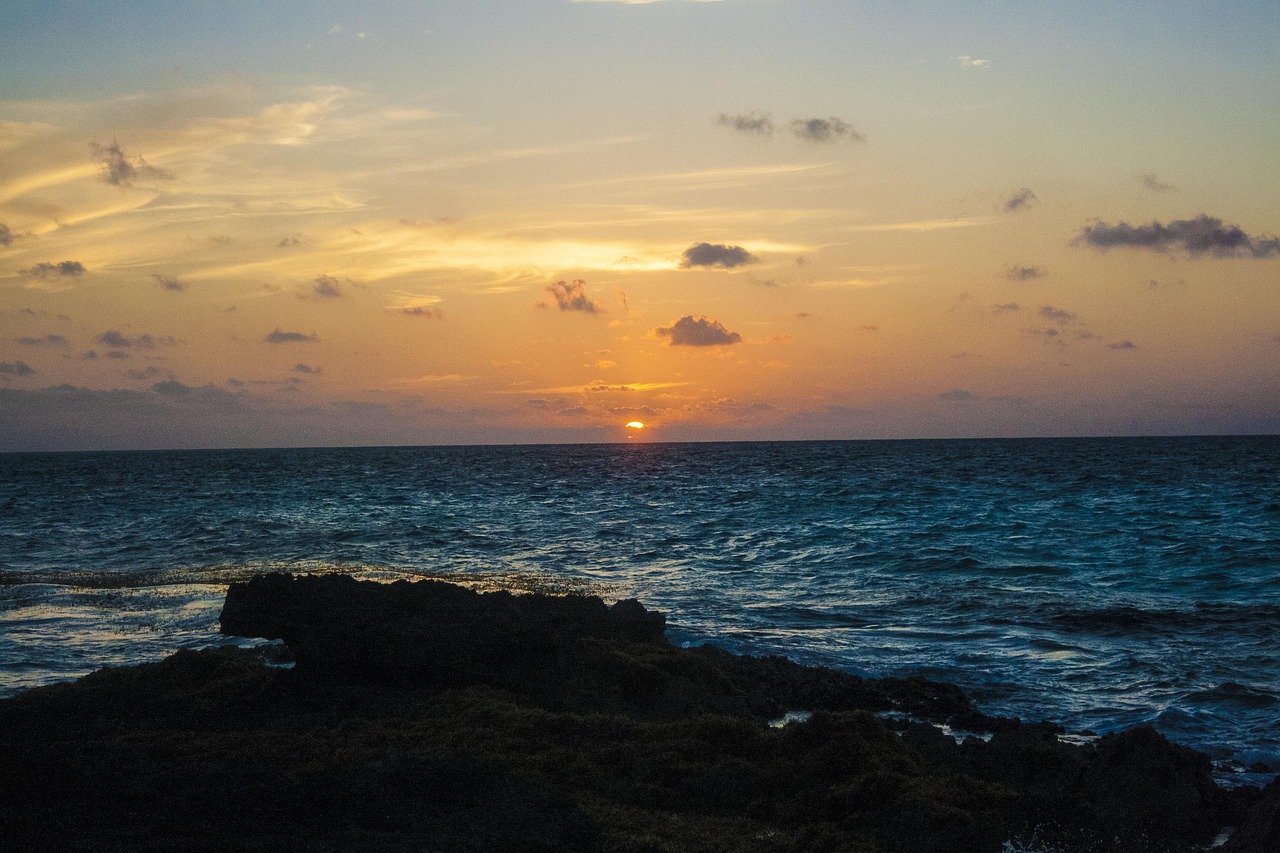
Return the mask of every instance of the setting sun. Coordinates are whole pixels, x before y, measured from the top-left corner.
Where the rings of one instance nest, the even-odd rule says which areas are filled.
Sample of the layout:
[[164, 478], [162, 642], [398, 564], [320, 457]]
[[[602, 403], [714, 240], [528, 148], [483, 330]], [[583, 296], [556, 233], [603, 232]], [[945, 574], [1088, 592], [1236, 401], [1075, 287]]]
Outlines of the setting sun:
[[645, 428], [645, 424], [641, 422], [637, 421], [631, 421], [624, 426], [629, 429], [635, 429], [637, 430]]

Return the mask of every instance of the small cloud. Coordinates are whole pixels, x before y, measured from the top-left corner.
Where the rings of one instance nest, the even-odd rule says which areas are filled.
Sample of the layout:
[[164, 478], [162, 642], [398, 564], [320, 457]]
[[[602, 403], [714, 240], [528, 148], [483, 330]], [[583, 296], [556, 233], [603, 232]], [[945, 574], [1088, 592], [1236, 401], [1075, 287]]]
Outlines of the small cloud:
[[991, 308], [992, 313], [998, 316], [1005, 313], [1021, 311], [1021, 306], [1017, 303], [1010, 302], [1012, 303], [1008, 303], [993, 305]]
[[1026, 281], [1035, 280], [1043, 277], [1048, 273], [1043, 267], [1032, 266], [1014, 265], [1009, 268], [1006, 273], [1006, 278], [1013, 281]]
[[332, 276], [322, 274], [316, 277], [313, 287], [313, 291], [316, 296], [322, 298], [341, 298], [343, 295], [341, 289], [339, 280]]
[[1280, 237], [1273, 235], [1249, 235], [1237, 226], [1223, 223], [1221, 219], [1201, 214], [1191, 219], [1170, 221], [1167, 225], [1154, 220], [1148, 225], [1134, 226], [1122, 221], [1114, 225], [1098, 220], [1082, 229], [1074, 242], [1078, 244], [1082, 243], [1103, 251], [1117, 247], [1146, 249], [1159, 252], [1169, 252], [1179, 248], [1194, 258], [1206, 254], [1219, 258], [1246, 257], [1261, 259], [1280, 257]]
[[571, 282], [559, 281], [547, 286], [545, 290], [551, 294], [560, 311], [577, 311], [593, 314], [600, 312], [600, 307], [589, 298], [585, 291], [585, 280], [578, 279]]
[[318, 375], [322, 373], [322, 367], [314, 366], [303, 363], [298, 363], [292, 368], [292, 372], [311, 375]]
[[15, 378], [22, 378], [36, 373], [36, 370], [23, 361], [8, 362], [0, 361], [0, 379], [8, 380]]
[[955, 388], [948, 391], [938, 394], [938, 399], [949, 402], [967, 402], [980, 399], [979, 396], [967, 390], [960, 388]]
[[759, 259], [740, 246], [708, 243], [704, 242], [691, 246], [682, 253], [681, 268], [706, 267], [732, 268], [758, 262]]
[[302, 240], [296, 236], [287, 236], [283, 238], [276, 244], [278, 248], [290, 248], [302, 245]]
[[309, 335], [298, 332], [283, 331], [278, 327], [265, 337], [265, 341], [272, 344], [290, 343], [299, 342], [316, 342], [319, 340], [317, 334], [313, 332]]
[[157, 376], [161, 375], [162, 371], [154, 365], [144, 369], [127, 371], [127, 375], [131, 378], [138, 380], [144, 380], [153, 378]]
[[[131, 338], [124, 335], [117, 330], [108, 330], [97, 336], [96, 340], [103, 345], [117, 350], [136, 347], [140, 349], [153, 349], [160, 345], [170, 346], [178, 344], [177, 340], [169, 336], [155, 337], [149, 334], [144, 334]], [[109, 357], [120, 357], [109, 354]]]
[[865, 142], [865, 136], [853, 129], [852, 125], [837, 117], [828, 118], [796, 119], [789, 123], [788, 127], [792, 134], [798, 138], [817, 143], [824, 143], [847, 139], [860, 142]]
[[1153, 172], [1144, 172], [1134, 177], [1146, 188], [1153, 192], [1162, 193], [1175, 192], [1179, 190], [1178, 187], [1167, 183], [1161, 182]]
[[83, 264], [78, 261], [65, 260], [57, 263], [42, 262], [20, 271], [22, 275], [41, 279], [77, 277], [87, 272]]
[[668, 327], [660, 327], [654, 330], [657, 335], [671, 338], [670, 346], [714, 346], [735, 344], [741, 341], [741, 335], [736, 332], [730, 332], [719, 322], [703, 316], [696, 318], [687, 314]]
[[1059, 325], [1066, 325], [1078, 320], [1078, 315], [1074, 313], [1048, 305], [1044, 305], [1039, 310], [1039, 315]]
[[719, 124], [744, 133], [769, 136], [774, 132], [775, 126], [767, 115], [753, 112], [749, 114], [730, 115], [722, 112], [719, 117]]
[[64, 348], [70, 345], [68, 339], [61, 335], [51, 333], [43, 337], [21, 337], [16, 340], [20, 345], [36, 347], [45, 346]]
[[1024, 187], [1009, 194], [1003, 201], [1002, 208], [1005, 212], [1016, 212], [1027, 209], [1038, 202], [1038, 198], [1032, 190]]
[[990, 60], [972, 57], [967, 55], [956, 57], [958, 63], [962, 66], [970, 68], [980, 68], [984, 69], [992, 67]]
[[442, 310], [436, 307], [418, 306], [408, 306], [399, 309], [400, 313], [410, 316], [421, 317], [432, 319], [443, 319], [444, 315]]
[[131, 186], [133, 181], [138, 178], [157, 180], [167, 180], [173, 177], [169, 172], [149, 165], [142, 157], [136, 157], [132, 163], [117, 142], [113, 140], [109, 146], [94, 142], [89, 145], [93, 156], [103, 168], [103, 179], [110, 184], [123, 187]]
[[185, 290], [186, 286], [183, 282], [173, 276], [158, 274], [154, 274], [154, 277], [163, 288], [170, 291], [179, 292]]
[[9, 247], [15, 238], [8, 225], [4, 223], [0, 223], [0, 246]]
[[1107, 348], [1114, 350], [1132, 350], [1137, 349], [1137, 345], [1130, 341], [1126, 340], [1125, 341], [1109, 344]]

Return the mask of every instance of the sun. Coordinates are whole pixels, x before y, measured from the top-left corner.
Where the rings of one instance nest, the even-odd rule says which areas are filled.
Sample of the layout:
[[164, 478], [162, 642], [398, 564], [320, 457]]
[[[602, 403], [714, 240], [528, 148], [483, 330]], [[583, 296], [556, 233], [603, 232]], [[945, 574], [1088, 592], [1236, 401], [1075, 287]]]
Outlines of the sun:
[[624, 428], [631, 429], [639, 430], [645, 428], [645, 423], [638, 421], [631, 421], [626, 424]]

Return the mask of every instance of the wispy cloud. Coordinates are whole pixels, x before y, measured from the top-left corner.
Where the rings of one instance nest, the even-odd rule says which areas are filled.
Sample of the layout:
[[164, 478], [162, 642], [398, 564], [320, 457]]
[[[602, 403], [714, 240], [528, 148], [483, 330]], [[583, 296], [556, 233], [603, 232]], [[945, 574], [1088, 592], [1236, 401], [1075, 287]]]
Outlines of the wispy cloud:
[[733, 115], [722, 112], [719, 117], [719, 124], [726, 126], [743, 133], [769, 136], [774, 132], [775, 128], [774, 124], [767, 114], [753, 112], [748, 114], [739, 114]]
[[176, 292], [180, 292], [186, 289], [186, 284], [174, 276], [161, 274], [154, 274], [153, 276], [163, 289]]
[[1175, 192], [1180, 189], [1176, 186], [1160, 181], [1156, 175], [1152, 172], [1145, 172], [1137, 175], [1135, 179], [1139, 181], [1145, 188], [1153, 192], [1164, 193]]
[[88, 271], [80, 261], [65, 260], [57, 263], [47, 262], [41, 262], [20, 271], [23, 276], [41, 279], [62, 278], [70, 278], [80, 276]]
[[150, 350], [160, 346], [174, 346], [178, 344], [178, 340], [170, 336], [154, 336], [150, 334], [141, 334], [130, 338], [117, 330], [107, 330], [97, 336], [96, 340], [102, 345], [116, 349], [136, 348]]
[[670, 338], [670, 346], [693, 346], [697, 347], [729, 345], [739, 343], [742, 339], [739, 333], [729, 331], [718, 321], [702, 316], [696, 318], [687, 314], [668, 327], [660, 327], [653, 330], [656, 335]]
[[172, 179], [172, 175], [165, 170], [150, 166], [141, 156], [130, 159], [117, 143], [114, 139], [108, 146], [95, 142], [89, 144], [94, 159], [101, 165], [103, 180], [112, 185], [123, 187], [131, 186], [135, 179], [164, 180]]
[[278, 327], [265, 337], [265, 341], [272, 344], [293, 343], [306, 343], [317, 342], [319, 339], [317, 333], [306, 334], [298, 332], [284, 331]]
[[1006, 272], [1006, 278], [1012, 281], [1028, 281], [1038, 279], [1043, 277], [1048, 273], [1044, 268], [1035, 266], [1015, 265], [1008, 268]]
[[1218, 258], [1245, 258], [1264, 259], [1280, 257], [1280, 237], [1273, 235], [1249, 235], [1237, 226], [1224, 223], [1221, 219], [1200, 214], [1191, 219], [1173, 220], [1166, 225], [1154, 220], [1150, 224], [1134, 226], [1126, 222], [1111, 224], [1098, 220], [1082, 229], [1074, 242], [1090, 246], [1103, 251], [1117, 247], [1145, 249], [1160, 252], [1183, 251], [1193, 257], [1208, 255]]
[[854, 129], [852, 125], [842, 119], [833, 116], [828, 118], [797, 119], [790, 122], [788, 128], [793, 135], [804, 140], [817, 143], [823, 143], [839, 141], [843, 139], [860, 142], [866, 142], [865, 136]]
[[986, 69], [991, 67], [991, 61], [987, 59], [978, 58], [968, 55], [955, 57], [957, 61], [962, 67]]
[[1005, 198], [1002, 204], [1002, 209], [1006, 212], [1016, 212], [1025, 210], [1037, 203], [1038, 199], [1034, 192], [1028, 188], [1024, 187], [1009, 194]]

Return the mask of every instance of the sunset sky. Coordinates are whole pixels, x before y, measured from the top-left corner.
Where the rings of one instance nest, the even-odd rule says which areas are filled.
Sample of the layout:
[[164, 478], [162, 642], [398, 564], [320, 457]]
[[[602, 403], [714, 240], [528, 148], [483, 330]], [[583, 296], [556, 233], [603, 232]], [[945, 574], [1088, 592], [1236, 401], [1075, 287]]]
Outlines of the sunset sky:
[[872, 2], [801, 0], [238, 2], [6, 0], [0, 35], [0, 450], [180, 447], [1280, 432], [1280, 5], [1273, 0], [1134, 2]]

